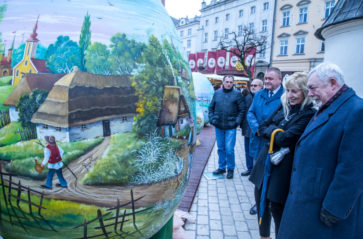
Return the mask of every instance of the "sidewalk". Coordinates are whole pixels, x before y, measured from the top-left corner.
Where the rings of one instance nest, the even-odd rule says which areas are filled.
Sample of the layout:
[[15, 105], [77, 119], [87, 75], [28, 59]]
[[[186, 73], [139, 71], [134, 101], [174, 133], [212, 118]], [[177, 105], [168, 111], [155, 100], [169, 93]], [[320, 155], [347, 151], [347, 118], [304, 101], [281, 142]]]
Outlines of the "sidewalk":
[[[240, 129], [238, 129], [235, 149], [236, 161], [236, 167], [234, 173], [234, 178], [231, 180], [227, 179], [207, 180], [203, 175], [202, 177], [190, 211], [191, 216], [196, 219], [195, 223], [187, 221], [185, 228], [188, 234], [188, 239], [230, 239], [234, 238], [243, 239], [259, 239], [257, 218], [256, 215], [250, 215], [249, 211], [254, 202], [254, 186], [248, 181], [248, 177], [241, 177], [240, 173], [246, 170], [244, 148], [244, 139], [241, 135]], [[211, 172], [218, 168], [218, 163], [217, 146], [215, 144], [207, 164], [204, 172]], [[275, 239], [274, 230], [274, 226], [271, 222], [271, 237]]]

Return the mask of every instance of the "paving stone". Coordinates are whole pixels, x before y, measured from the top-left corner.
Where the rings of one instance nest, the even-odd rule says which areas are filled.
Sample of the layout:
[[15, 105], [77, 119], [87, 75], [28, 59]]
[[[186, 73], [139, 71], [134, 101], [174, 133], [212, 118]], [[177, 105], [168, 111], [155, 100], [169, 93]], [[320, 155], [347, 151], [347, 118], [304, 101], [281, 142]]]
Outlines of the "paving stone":
[[210, 220], [209, 225], [210, 223], [210, 229], [213, 230], [222, 230], [222, 224], [220, 220]]
[[229, 236], [236, 236], [237, 234], [236, 230], [234, 226], [233, 224], [233, 226], [227, 225], [223, 225], [223, 231], [224, 235]]
[[251, 239], [251, 236], [249, 232], [237, 232], [238, 239]]
[[203, 224], [209, 224], [209, 220], [208, 216], [200, 215], [198, 215], [197, 219], [197, 223], [198, 225]]
[[199, 235], [202, 235], [209, 236], [210, 232], [209, 234], [209, 225], [205, 225], [201, 224], [203, 225], [197, 225], [197, 238], [199, 239]]
[[223, 233], [222, 231], [218, 231], [212, 230], [210, 233], [210, 239], [220, 239], [224, 238]]

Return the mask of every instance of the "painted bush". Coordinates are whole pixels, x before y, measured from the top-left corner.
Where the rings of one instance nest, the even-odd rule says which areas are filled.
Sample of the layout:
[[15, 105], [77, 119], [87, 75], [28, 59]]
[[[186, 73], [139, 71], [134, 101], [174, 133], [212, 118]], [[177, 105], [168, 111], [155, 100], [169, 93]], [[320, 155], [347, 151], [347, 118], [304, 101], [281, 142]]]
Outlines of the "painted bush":
[[[195, 140], [195, 99], [191, 72], [181, 50], [181, 45], [171, 20], [159, 0], [127, 0], [87, 1], [9, 0], [0, 5], [1, 49], [6, 49], [2, 54], [0, 96], [1, 109], [0, 120], [0, 214], [0, 234], [5, 238], [150, 238], [169, 220], [182, 198], [190, 172], [191, 149]], [[54, 143], [47, 136], [53, 136], [62, 159], [56, 168], [48, 168], [43, 159], [53, 149]], [[52, 172], [63, 174], [67, 187], [54, 176], [50, 188], [46, 180]], [[41, 163], [45, 169], [39, 169]]]

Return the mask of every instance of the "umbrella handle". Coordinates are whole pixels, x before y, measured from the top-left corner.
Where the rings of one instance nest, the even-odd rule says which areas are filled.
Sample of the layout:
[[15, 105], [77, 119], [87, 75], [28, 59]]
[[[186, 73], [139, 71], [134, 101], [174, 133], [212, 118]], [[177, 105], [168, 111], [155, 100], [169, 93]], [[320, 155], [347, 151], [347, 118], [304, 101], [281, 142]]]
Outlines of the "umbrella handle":
[[277, 129], [276, 129], [272, 132], [270, 140], [270, 144], [268, 153], [271, 154], [273, 153], [273, 147], [275, 135], [277, 132], [283, 132], [284, 130], [279, 128]]

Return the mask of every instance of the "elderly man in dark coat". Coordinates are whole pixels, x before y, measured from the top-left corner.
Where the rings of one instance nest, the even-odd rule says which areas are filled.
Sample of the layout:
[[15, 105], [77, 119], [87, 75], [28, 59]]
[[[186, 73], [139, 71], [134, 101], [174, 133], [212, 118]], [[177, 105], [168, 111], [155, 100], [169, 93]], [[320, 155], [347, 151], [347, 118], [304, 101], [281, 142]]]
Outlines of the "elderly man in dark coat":
[[310, 72], [308, 84], [309, 94], [319, 104], [319, 109], [312, 119], [297, 143], [295, 151], [289, 194], [285, 207], [280, 227], [278, 239], [315, 239], [354, 239], [363, 238], [363, 160], [361, 148], [363, 144], [363, 100], [357, 96], [353, 90], [344, 84], [344, 77], [337, 65], [326, 63], [322, 63]]

